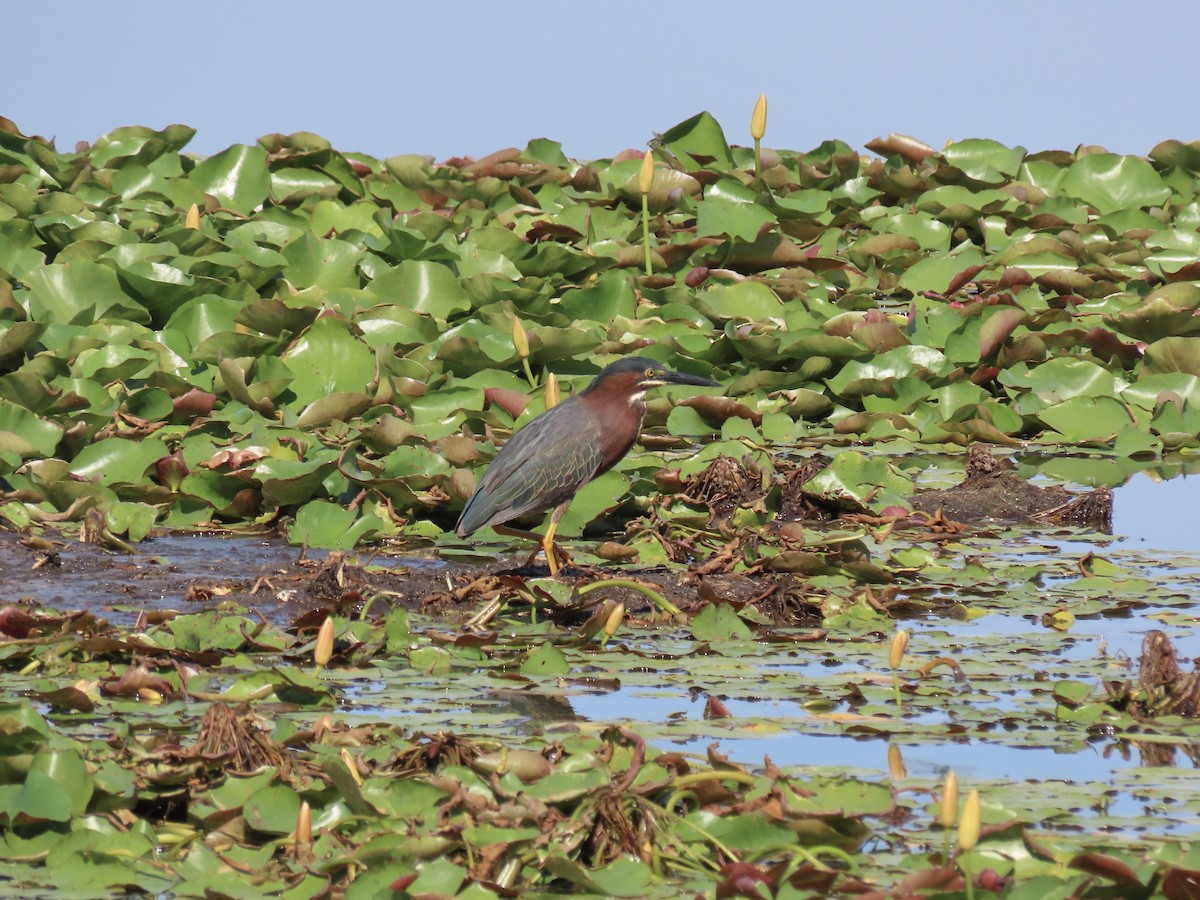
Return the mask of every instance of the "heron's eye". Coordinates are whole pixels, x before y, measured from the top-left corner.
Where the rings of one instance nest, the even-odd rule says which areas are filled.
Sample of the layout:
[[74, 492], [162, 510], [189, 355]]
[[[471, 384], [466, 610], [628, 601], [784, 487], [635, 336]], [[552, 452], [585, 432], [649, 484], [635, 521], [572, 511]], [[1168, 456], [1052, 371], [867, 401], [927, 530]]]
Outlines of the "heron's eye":
[[654, 368], [650, 368], [645, 371], [645, 378], [654, 378], [656, 374], [656, 370]]

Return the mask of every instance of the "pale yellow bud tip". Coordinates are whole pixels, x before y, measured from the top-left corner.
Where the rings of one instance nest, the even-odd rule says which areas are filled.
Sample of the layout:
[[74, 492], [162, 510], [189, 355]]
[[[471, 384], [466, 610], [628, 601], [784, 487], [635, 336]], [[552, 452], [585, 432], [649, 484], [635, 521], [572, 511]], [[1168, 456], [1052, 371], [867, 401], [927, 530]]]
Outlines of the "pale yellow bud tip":
[[359, 771], [358, 766], [353, 756], [349, 753], [348, 749], [343, 747], [340, 751], [340, 756], [349, 773], [355, 782], [361, 787], [363, 783], [363, 778]]
[[954, 826], [957, 820], [959, 795], [956, 772], [948, 771], [945, 777], [942, 794], [939, 821], [943, 828], [950, 828]]
[[898, 669], [903, 660], [905, 652], [909, 642], [909, 633], [904, 630], [899, 630], [894, 636], [892, 640], [889, 655], [889, 662], [890, 666], [893, 670]]
[[559, 385], [556, 376], [552, 372], [547, 375], [545, 387], [545, 408], [548, 409], [558, 405], [561, 401], [561, 395]]
[[639, 189], [642, 194], [648, 194], [652, 188], [654, 173], [654, 158], [652, 152], [648, 150], [644, 154], [639, 176]]
[[751, 125], [751, 134], [753, 139], [759, 140], [764, 136], [766, 127], [767, 117], [767, 101], [765, 93], [762, 93], [756, 102], [752, 116]]
[[981, 802], [978, 790], [972, 790], [968, 795], [963, 808], [961, 822], [959, 826], [958, 846], [961, 851], [968, 851], [974, 848], [978, 842], [981, 825]]
[[332, 657], [334, 639], [334, 626], [332, 618], [327, 617], [320, 628], [313, 653], [316, 666], [326, 666]]
[[512, 324], [512, 337], [514, 346], [517, 353], [521, 359], [525, 359], [529, 357], [529, 346], [528, 337], [522, 322], [518, 317], [514, 316]]
[[193, 203], [186, 214], [185, 223], [185, 228], [194, 230], [198, 230], [200, 226], [200, 214], [198, 206]]
[[898, 780], [907, 778], [907, 770], [903, 759], [902, 752], [899, 746], [893, 744], [888, 746], [887, 758], [889, 774], [893, 780]]

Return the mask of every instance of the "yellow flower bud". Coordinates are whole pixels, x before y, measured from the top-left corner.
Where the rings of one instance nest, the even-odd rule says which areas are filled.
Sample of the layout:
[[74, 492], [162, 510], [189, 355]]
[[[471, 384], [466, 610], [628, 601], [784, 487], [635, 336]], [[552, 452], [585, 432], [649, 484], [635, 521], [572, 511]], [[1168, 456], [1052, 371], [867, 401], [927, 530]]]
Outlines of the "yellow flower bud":
[[894, 636], [891, 643], [889, 658], [890, 667], [894, 670], [899, 668], [903, 660], [905, 652], [909, 642], [909, 633], [904, 630], [898, 630]]
[[193, 230], [198, 230], [200, 226], [200, 214], [197, 204], [192, 204], [187, 213], [185, 219], [185, 228]]
[[514, 346], [517, 353], [521, 359], [525, 359], [529, 357], [529, 346], [528, 337], [520, 318], [514, 315], [512, 325], [512, 337]]
[[361, 787], [363, 783], [363, 779], [361, 775], [357, 764], [354, 758], [349, 752], [347, 748], [340, 749], [340, 756], [354, 781]]
[[622, 602], [616, 604], [611, 610], [608, 615], [604, 627], [605, 633], [611, 638], [619, 628], [624, 618], [626, 610], [626, 605]]
[[334, 625], [331, 617], [327, 617], [321, 626], [319, 631], [313, 653], [315, 665], [323, 667], [328, 664], [332, 655], [334, 639]]
[[907, 770], [903, 760], [901, 749], [898, 745], [893, 744], [889, 744], [887, 753], [888, 767], [890, 777], [895, 780], [907, 778]]
[[959, 797], [957, 778], [955, 771], [948, 771], [945, 777], [942, 793], [939, 821], [942, 826], [947, 829], [952, 828], [957, 820]]
[[302, 801], [298, 813], [295, 834], [296, 843], [306, 844], [311, 843], [312, 838], [311, 827], [311, 808], [308, 801]]
[[977, 845], [980, 833], [981, 821], [981, 802], [978, 790], [971, 790], [965, 802], [959, 827], [958, 846], [961, 851], [969, 851]]
[[552, 371], [547, 375], [544, 394], [545, 406], [547, 410], [556, 406], [561, 402], [561, 395], [559, 385], [556, 377]]
[[759, 140], [764, 136], [765, 132], [767, 117], [767, 102], [765, 93], [762, 93], [756, 102], [752, 116], [751, 125], [751, 135], [753, 139]]
[[652, 152], [648, 150], [644, 154], [639, 176], [639, 190], [644, 195], [649, 193], [653, 185], [654, 169], [654, 158]]

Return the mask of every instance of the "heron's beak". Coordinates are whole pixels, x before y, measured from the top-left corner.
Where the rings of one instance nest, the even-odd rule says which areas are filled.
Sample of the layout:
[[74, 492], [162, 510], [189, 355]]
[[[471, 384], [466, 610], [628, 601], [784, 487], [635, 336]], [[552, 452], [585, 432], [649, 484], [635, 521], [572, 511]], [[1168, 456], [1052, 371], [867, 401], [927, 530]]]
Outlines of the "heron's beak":
[[690, 385], [712, 387], [721, 387], [718, 383], [701, 377], [679, 372], [665, 371], [655, 383], [668, 384], [675, 384]]

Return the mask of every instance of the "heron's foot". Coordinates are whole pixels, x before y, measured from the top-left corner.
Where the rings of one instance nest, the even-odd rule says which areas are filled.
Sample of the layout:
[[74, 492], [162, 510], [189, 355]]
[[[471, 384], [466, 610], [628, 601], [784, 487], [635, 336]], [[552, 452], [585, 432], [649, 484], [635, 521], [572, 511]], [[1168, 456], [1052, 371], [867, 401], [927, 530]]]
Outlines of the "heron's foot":
[[555, 576], [562, 568], [573, 564], [572, 558], [562, 547], [556, 544], [552, 544], [548, 547], [543, 543], [530, 554], [525, 564], [527, 567], [532, 565], [540, 553], [545, 553], [551, 576]]

